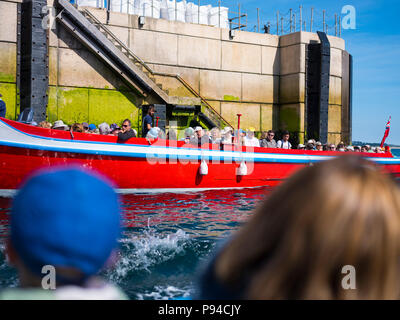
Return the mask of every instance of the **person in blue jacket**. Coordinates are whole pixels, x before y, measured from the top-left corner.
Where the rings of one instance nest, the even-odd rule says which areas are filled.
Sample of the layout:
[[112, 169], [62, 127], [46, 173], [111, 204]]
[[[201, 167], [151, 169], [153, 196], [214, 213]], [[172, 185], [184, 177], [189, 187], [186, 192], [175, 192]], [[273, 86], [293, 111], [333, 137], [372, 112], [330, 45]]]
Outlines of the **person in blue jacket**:
[[6, 115], [6, 105], [4, 101], [2, 99], [2, 94], [0, 94], [0, 117], [5, 117]]

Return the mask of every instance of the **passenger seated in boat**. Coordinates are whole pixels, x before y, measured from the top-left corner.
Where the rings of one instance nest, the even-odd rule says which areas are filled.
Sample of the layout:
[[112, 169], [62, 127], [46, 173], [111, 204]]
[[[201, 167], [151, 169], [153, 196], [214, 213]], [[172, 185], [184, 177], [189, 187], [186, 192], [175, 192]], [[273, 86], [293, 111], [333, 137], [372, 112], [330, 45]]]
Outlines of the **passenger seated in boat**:
[[258, 140], [255, 136], [255, 128], [251, 127], [247, 130], [246, 135], [243, 139], [243, 145], [247, 147], [260, 147], [260, 145], [259, 138]]
[[147, 132], [146, 137], [147, 140], [151, 140], [151, 141], [156, 139], [158, 138], [159, 128], [155, 127], [157, 128], [152, 128]]
[[272, 148], [276, 148], [277, 146], [277, 144], [274, 138], [275, 136], [275, 135], [274, 131], [270, 130], [267, 132], [263, 132], [263, 134], [260, 141], [260, 145], [261, 147]]
[[90, 124], [89, 127], [89, 133], [95, 133], [96, 128], [97, 129], [95, 124]]
[[180, 141], [185, 141], [186, 144], [189, 144], [194, 134], [194, 129], [191, 127], [187, 127], [189, 128], [185, 129], [185, 137]]
[[233, 136], [233, 129], [229, 127], [225, 127], [222, 131], [221, 134], [222, 138], [221, 140], [221, 144], [232, 144]]
[[[300, 170], [285, 182], [275, 188], [242, 228], [216, 254], [199, 280], [199, 300], [225, 300], [252, 299], [257, 300], [350, 299], [398, 299], [400, 278], [399, 266], [400, 256], [400, 190], [389, 176], [383, 172], [379, 166], [358, 156], [347, 155], [328, 161], [323, 161]], [[314, 201], [308, 204], [303, 201], [313, 194]]]
[[190, 140], [190, 144], [200, 147], [204, 144], [211, 144], [212, 142], [209, 136], [205, 135], [202, 127], [198, 126], [199, 127], [196, 127], [194, 131], [195, 131], [194, 137]]
[[385, 153], [385, 152], [382, 148], [378, 147], [375, 148], [375, 153]]
[[50, 122], [46, 121], [41, 121], [38, 125], [38, 127], [43, 128], [51, 129], [52, 125]]
[[244, 129], [240, 129], [235, 131], [235, 137], [238, 137], [238, 140], [239, 144], [244, 146], [245, 144], [245, 139], [247, 135], [246, 131], [242, 130]]
[[306, 148], [304, 144], [299, 144], [297, 149], [300, 150], [305, 150]]
[[89, 124], [87, 122], [83, 122], [82, 124], [83, 128], [83, 132], [85, 133], [89, 133]]
[[84, 133], [82, 132], [84, 132], [84, 128], [82, 124], [78, 123], [74, 123], [71, 127], [71, 131], [76, 132]]
[[314, 139], [310, 139], [310, 141], [309, 139], [306, 145], [306, 150], [316, 150], [316, 141]]
[[10, 264], [18, 270], [19, 287], [5, 289], [0, 292], [0, 300], [94, 300], [98, 299], [111, 300], [127, 299], [126, 295], [116, 286], [108, 283], [97, 275], [104, 267], [109, 268], [116, 262], [118, 243], [120, 235], [120, 209], [117, 195], [108, 182], [94, 174], [85, 172], [79, 168], [64, 167], [55, 169], [49, 169], [34, 176], [23, 185], [13, 201], [10, 235], [7, 241], [6, 252]]
[[105, 122], [104, 122], [98, 125], [98, 127], [99, 131], [101, 135], [109, 135], [111, 131], [110, 126]]
[[167, 135], [167, 140], [176, 141], [177, 139], [177, 133], [175, 129], [169, 129]]
[[215, 127], [216, 128], [211, 129], [210, 133], [210, 137], [213, 144], [220, 144], [221, 142], [221, 136], [220, 131], [219, 129]]
[[319, 151], [323, 151], [323, 147], [321, 142], [319, 141], [317, 142], [316, 143], [316, 150]]
[[58, 130], [67, 131], [69, 130], [69, 126], [65, 124], [64, 124], [62, 120], [58, 120], [54, 122], [52, 129]]
[[328, 147], [328, 151], [336, 151], [336, 147], [335, 144], [330, 144]]
[[341, 142], [337, 145], [336, 150], [341, 151], [340, 149], [343, 149], [342, 152], [346, 151], [345, 150], [345, 146], [344, 142]]
[[291, 143], [289, 141], [290, 135], [288, 131], [284, 131], [282, 135], [282, 140], [279, 140], [277, 143], [277, 148], [287, 149], [291, 149], [292, 147]]
[[132, 130], [131, 126], [131, 122], [128, 118], [123, 121], [121, 133], [120, 131], [118, 134], [118, 140], [119, 142], [123, 142], [128, 140], [131, 138], [135, 138], [136, 136], [135, 132]]
[[121, 132], [121, 128], [117, 125], [119, 124], [114, 123], [110, 125], [110, 130], [111, 130], [110, 134], [116, 136], [118, 136], [119, 132]]
[[360, 146], [354, 146], [354, 151], [357, 152], [361, 152], [361, 150]]

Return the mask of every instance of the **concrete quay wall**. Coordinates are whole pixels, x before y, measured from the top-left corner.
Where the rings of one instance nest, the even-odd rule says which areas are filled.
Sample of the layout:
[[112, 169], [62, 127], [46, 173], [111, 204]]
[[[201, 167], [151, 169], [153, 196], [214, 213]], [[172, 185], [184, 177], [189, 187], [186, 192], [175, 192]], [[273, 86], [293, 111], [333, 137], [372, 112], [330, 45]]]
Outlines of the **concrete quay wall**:
[[[301, 142], [305, 138], [305, 85], [306, 45], [312, 41], [319, 41], [317, 34], [306, 32], [299, 32], [282, 36], [241, 31], [237, 31], [234, 38], [229, 38], [229, 30], [202, 25], [147, 18], [143, 26], [138, 26], [138, 16], [111, 12], [107, 27], [138, 56], [156, 72], [178, 74], [206, 99], [227, 120], [236, 125], [236, 113], [242, 113], [241, 128], [253, 127], [259, 132], [270, 129], [297, 132]], [[49, 90], [48, 121], [62, 119], [67, 123], [86, 121], [90, 123], [119, 122], [129, 117], [138, 128], [141, 120], [139, 106], [150, 101], [138, 97], [123, 81], [61, 26], [57, 23], [54, 29], [49, 30]], [[18, 113], [16, 79], [17, 1], [0, 1], [0, 87], [8, 106], [7, 117], [15, 118]], [[328, 36], [331, 46], [331, 63], [329, 109], [329, 142], [338, 143], [341, 139], [342, 83], [342, 53], [345, 49], [344, 40]], [[165, 77], [157, 77], [157, 81], [169, 90], [169, 95], [180, 96], [187, 95], [187, 90], [177, 81], [172, 81]], [[107, 12], [103, 9], [88, 8], [102, 23], [107, 24]], [[189, 123], [184, 120], [177, 125], [183, 127]], [[48, 0], [50, 6], [54, 0]]]

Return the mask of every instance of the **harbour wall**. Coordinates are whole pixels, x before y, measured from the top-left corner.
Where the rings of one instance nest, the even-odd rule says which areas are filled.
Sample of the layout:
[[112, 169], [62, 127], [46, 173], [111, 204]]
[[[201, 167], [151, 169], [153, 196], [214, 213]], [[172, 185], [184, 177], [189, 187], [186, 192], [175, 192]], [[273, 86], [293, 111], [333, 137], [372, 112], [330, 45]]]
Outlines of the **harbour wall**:
[[[241, 31], [237, 31], [232, 39], [228, 30], [208, 26], [156, 19], [146, 17], [144, 26], [138, 26], [138, 16], [111, 12], [107, 26], [119, 39], [156, 72], [179, 74], [225, 118], [232, 124], [236, 124], [236, 113], [242, 113], [241, 128], [253, 127], [259, 132], [266, 130], [288, 130], [298, 135], [299, 141], [304, 142], [306, 127], [306, 48], [311, 41], [320, 42], [317, 33], [299, 32], [281, 36]], [[55, 22], [55, 29], [48, 30], [49, 82], [47, 116], [50, 122], [60, 119], [67, 123], [86, 121], [90, 123], [119, 122], [126, 118], [131, 119], [135, 128], [141, 124], [140, 106], [144, 103], [157, 102], [141, 98], [122, 81], [119, 76], [107, 67], [59, 24]], [[6, 1], [0, 0], [0, 90], [7, 104], [7, 117], [15, 119], [19, 112], [17, 81], [17, 1]], [[328, 142], [338, 143], [352, 124], [343, 121], [343, 112], [349, 112], [343, 105], [342, 92], [344, 39], [328, 36], [331, 54], [329, 89]], [[166, 77], [158, 77], [157, 81], [174, 96], [188, 96], [187, 89], [178, 82]], [[105, 9], [88, 8], [102, 23], [107, 24], [107, 13]], [[177, 117], [178, 129], [188, 126], [190, 117]], [[53, 5], [52, 0], [48, 0], [48, 5]]]

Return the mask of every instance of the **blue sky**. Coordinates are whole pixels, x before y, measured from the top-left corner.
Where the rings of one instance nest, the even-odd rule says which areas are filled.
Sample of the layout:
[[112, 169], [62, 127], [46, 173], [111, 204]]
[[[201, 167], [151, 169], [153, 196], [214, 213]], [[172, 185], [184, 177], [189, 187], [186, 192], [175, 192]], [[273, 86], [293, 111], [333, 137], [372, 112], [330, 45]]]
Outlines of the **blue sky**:
[[[297, 21], [298, 19], [299, 6], [303, 5], [303, 17], [306, 21], [307, 31], [309, 27], [311, 7], [314, 8], [314, 31], [317, 29], [322, 31], [322, 10], [326, 9], [329, 28], [328, 33], [332, 35], [334, 31], [333, 24], [335, 12], [341, 16], [342, 6], [351, 5], [356, 8], [356, 30], [342, 30], [342, 36], [346, 42], [346, 48], [353, 57], [354, 61], [353, 98], [353, 140], [359, 140], [379, 143], [384, 133], [386, 123], [390, 115], [392, 116], [391, 129], [387, 142], [393, 144], [400, 144], [400, 27], [399, 23], [400, 1], [390, 0], [371, 1], [367, 0], [332, 1], [324, 0], [305, 0], [301, 1], [287, 0], [264, 1], [244, 0], [240, 1], [232, 0], [222, 0], [221, 5], [236, 11], [239, 1], [244, 13], [248, 13], [248, 30], [252, 31], [257, 23], [257, 8], [260, 8], [261, 20], [263, 24], [271, 20], [272, 28], [272, 33], [276, 33], [276, 11], [278, 10], [288, 18], [290, 8], [297, 12]], [[218, 1], [214, 0], [201, 0], [202, 4], [210, 4], [217, 5]]]

